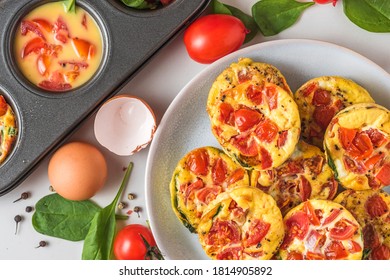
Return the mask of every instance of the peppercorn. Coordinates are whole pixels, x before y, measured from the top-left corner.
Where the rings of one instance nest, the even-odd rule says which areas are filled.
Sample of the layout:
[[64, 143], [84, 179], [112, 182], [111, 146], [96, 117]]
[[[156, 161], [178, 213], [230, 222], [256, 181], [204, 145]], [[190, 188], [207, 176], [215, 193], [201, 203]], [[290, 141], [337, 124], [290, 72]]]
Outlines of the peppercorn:
[[27, 192], [23, 192], [20, 197], [21, 198], [19, 198], [12, 202], [14, 203], [18, 201], [24, 199], [22, 200], [26, 200], [29, 196], [29, 193]]
[[134, 200], [136, 196], [132, 193], [129, 193], [128, 196], [129, 201], [130, 200]]
[[33, 211], [33, 207], [31, 206], [27, 206], [25, 209], [26, 212], [29, 213]]
[[135, 206], [133, 210], [136, 214], [137, 212], [137, 214], [140, 219], [140, 215], [139, 212], [141, 211], [141, 207], [137, 206], [136, 207]]
[[40, 241], [39, 244], [40, 245], [34, 248], [37, 248], [44, 247], [48, 245], [49, 244], [45, 241]]
[[19, 222], [23, 221], [22, 220], [22, 216], [18, 215], [17, 214], [14, 218], [15, 223], [16, 221], [16, 226], [15, 235], [16, 235], [18, 230], [18, 226]]

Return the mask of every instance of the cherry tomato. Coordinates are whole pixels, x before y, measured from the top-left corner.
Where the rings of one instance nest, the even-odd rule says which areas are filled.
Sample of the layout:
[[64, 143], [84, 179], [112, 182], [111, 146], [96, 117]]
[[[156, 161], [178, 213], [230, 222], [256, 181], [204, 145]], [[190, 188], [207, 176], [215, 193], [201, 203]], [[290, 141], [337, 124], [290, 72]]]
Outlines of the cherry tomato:
[[336, 5], [337, 1], [338, 0], [315, 0], [313, 1], [319, 4], [327, 4], [332, 3], [334, 7]]
[[244, 41], [247, 31], [243, 23], [238, 18], [228, 15], [216, 14], [212, 14], [201, 17], [192, 23], [186, 30], [184, 34], [184, 42], [188, 53], [191, 58], [197, 62], [206, 64], [211, 63], [224, 56], [239, 49]]
[[262, 118], [262, 114], [261, 114], [255, 110], [254, 110], [247, 108], [241, 108], [243, 109], [239, 109], [236, 111], [234, 113], [235, 122], [237, 127], [241, 132], [246, 131], [250, 129], [260, 122]]
[[198, 149], [194, 151], [193, 151], [188, 155], [187, 164], [188, 167], [194, 174], [199, 175], [207, 175], [208, 171], [209, 161], [209, 157], [207, 151], [204, 149]]
[[156, 243], [152, 234], [149, 228], [140, 224], [132, 224], [125, 227], [119, 231], [115, 238], [114, 243], [114, 254], [117, 260], [144, 260], [147, 252], [147, 249], [141, 237], [141, 234], [146, 240], [150, 246], [156, 246]]

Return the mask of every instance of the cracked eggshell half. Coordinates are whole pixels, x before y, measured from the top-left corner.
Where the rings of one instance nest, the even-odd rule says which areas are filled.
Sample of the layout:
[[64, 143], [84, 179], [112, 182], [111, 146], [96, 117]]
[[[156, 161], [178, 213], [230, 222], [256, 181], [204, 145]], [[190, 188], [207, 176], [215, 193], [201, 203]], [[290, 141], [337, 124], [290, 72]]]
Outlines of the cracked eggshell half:
[[145, 101], [137, 97], [129, 95], [119, 95], [110, 99], [100, 107], [96, 115], [94, 125], [94, 131], [97, 141], [103, 146], [115, 154], [122, 156], [129, 156], [139, 151], [147, 146], [151, 141], [157, 128], [155, 115], [153, 111]]

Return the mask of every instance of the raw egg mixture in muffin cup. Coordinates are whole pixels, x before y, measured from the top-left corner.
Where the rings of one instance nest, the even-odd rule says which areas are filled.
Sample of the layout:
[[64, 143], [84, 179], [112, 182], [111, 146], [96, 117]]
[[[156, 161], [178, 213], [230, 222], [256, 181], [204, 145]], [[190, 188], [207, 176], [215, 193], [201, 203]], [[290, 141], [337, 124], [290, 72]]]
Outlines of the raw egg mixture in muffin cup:
[[92, 16], [80, 6], [76, 6], [75, 12], [67, 11], [63, 3], [59, 2], [50, 2], [37, 7], [23, 17], [20, 23], [20, 27], [15, 34], [14, 43], [14, 55], [18, 66], [23, 75], [34, 85], [46, 90], [56, 92], [67, 91], [79, 87], [87, 82], [95, 74], [99, 67], [102, 59], [103, 51], [103, 44], [102, 35], [96, 22]]

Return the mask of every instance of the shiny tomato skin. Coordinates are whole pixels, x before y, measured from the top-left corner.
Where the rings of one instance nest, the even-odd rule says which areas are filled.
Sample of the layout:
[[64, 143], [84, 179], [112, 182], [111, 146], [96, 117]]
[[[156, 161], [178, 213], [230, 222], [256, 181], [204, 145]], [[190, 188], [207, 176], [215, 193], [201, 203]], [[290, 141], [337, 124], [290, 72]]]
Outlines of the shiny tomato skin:
[[184, 34], [184, 43], [190, 57], [194, 60], [200, 63], [207, 64], [211, 63], [224, 56], [239, 49], [243, 44], [247, 31], [243, 23], [237, 18], [233, 16], [220, 14], [212, 14], [210, 15], [202, 16], [192, 23], [186, 30]]
[[141, 235], [146, 239], [150, 246], [156, 246], [156, 243], [152, 234], [149, 228], [143, 225], [139, 224], [130, 224], [121, 229], [116, 236], [114, 242], [113, 250], [115, 256], [117, 260], [144, 260], [147, 250], [143, 241]]
[[332, 3], [333, 5], [334, 6], [335, 6], [338, 0], [314, 0], [314, 2], [316, 2], [318, 4], [327, 4]]

